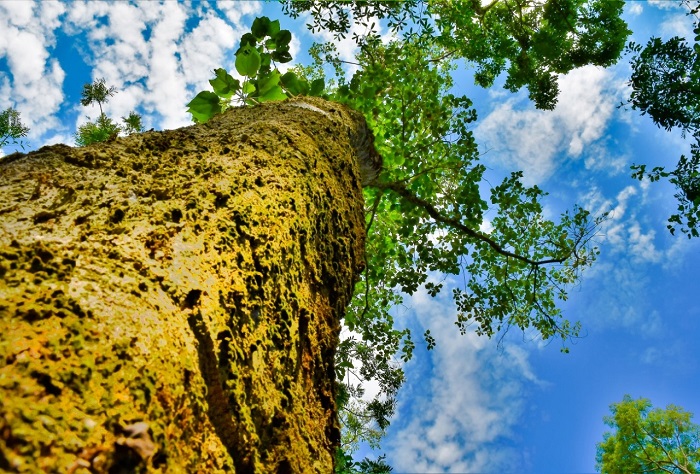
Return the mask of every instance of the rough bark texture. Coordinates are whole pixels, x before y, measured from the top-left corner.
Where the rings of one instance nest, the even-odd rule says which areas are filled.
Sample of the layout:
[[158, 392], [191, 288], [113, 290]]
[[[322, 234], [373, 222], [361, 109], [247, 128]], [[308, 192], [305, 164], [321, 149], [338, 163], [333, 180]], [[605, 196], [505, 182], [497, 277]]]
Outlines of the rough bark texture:
[[304, 99], [304, 103], [287, 102], [229, 111], [205, 124], [169, 131], [144, 133], [89, 147], [52, 146], [0, 161], [0, 470], [15, 472], [330, 472], [340, 432], [335, 410], [334, 354], [342, 316], [363, 262], [364, 234], [361, 182], [371, 179], [379, 163], [364, 122], [358, 114], [319, 99]]

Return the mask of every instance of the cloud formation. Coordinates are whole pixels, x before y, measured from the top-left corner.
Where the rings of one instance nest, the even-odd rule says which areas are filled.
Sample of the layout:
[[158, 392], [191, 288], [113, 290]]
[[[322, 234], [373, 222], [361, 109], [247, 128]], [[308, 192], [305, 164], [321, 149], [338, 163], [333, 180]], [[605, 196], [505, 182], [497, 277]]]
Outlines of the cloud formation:
[[[448, 294], [433, 299], [422, 290], [409, 299], [420, 327], [429, 329], [438, 342], [432, 353], [419, 352], [415, 357], [430, 357], [432, 368], [419, 375], [414, 369], [408, 372], [410, 377], [405, 390], [400, 393], [398, 423], [387, 441], [389, 460], [397, 472], [497, 472], [512, 471], [525, 462], [522, 453], [508, 447], [517, 436], [516, 428], [521, 418], [526, 394], [532, 386], [541, 384], [530, 366], [527, 352], [520, 347], [505, 343], [500, 350], [496, 346], [496, 342], [469, 332], [462, 337], [454, 324], [456, 310]], [[403, 419], [402, 413], [412, 413], [409, 419]]]
[[[549, 179], [564, 162], [585, 157], [587, 166], [598, 168], [607, 166], [605, 162], [595, 157], [596, 149], [588, 151], [587, 147], [600, 143], [605, 137], [606, 129], [614, 114], [617, 96], [621, 87], [609, 70], [593, 66], [587, 66], [573, 71], [560, 79], [560, 98], [555, 111], [537, 111], [522, 93], [499, 104], [477, 127], [474, 133], [484, 150], [489, 150], [489, 157], [505, 168], [523, 170], [525, 182], [529, 184], [540, 184]], [[611, 173], [619, 171], [619, 160], [612, 160]]]
[[30, 125], [30, 139], [37, 137], [49, 130], [58, 126], [59, 122], [55, 115], [58, 111], [63, 100], [63, 82], [66, 74], [58, 61], [51, 57], [50, 50], [56, 46], [55, 29], [60, 26], [60, 18], [67, 6], [58, 2], [0, 2], [0, 61], [5, 60], [10, 74], [0, 79], [0, 110], [13, 107], [20, 112], [23, 123]]
[[[213, 69], [223, 66], [233, 71], [233, 56], [238, 46], [238, 40], [249, 29], [252, 18], [263, 10], [259, 2], [220, 2], [213, 6], [207, 3], [147, 2], [136, 5], [125, 2], [76, 1], [65, 4], [57, 2], [0, 2], [0, 61], [7, 61], [9, 75], [0, 79], [0, 108], [15, 107], [21, 112], [23, 123], [30, 127], [30, 138], [41, 142], [32, 144], [37, 147], [61, 137], [70, 136], [65, 130], [74, 128], [61, 123], [58, 117], [67, 110], [78, 111], [75, 128], [86, 122], [86, 115], [95, 118], [99, 112], [85, 109], [76, 104], [64, 104], [64, 68], [55, 57], [56, 33], [60, 31], [72, 37], [72, 61], [82, 61], [92, 69], [92, 79], [103, 78], [119, 92], [105, 105], [105, 113], [116, 119], [136, 110], [143, 115], [145, 126], [166, 129], [192, 124], [184, 104], [200, 90], [208, 88]], [[292, 55], [297, 54], [300, 45], [298, 41], [292, 44]]]

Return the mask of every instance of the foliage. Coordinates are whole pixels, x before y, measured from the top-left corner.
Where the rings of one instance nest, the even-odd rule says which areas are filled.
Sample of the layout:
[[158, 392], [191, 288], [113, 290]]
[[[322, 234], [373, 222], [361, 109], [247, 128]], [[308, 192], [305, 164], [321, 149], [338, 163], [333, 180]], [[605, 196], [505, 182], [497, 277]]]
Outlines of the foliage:
[[13, 108], [10, 107], [0, 113], [0, 149], [10, 143], [20, 145], [23, 149], [24, 145], [20, 139], [26, 136], [30, 129], [22, 124], [19, 112]]
[[281, 74], [275, 63], [286, 63], [292, 60], [289, 50], [289, 44], [292, 38], [289, 30], [281, 30], [279, 20], [270, 21], [268, 17], [259, 17], [254, 20], [251, 30], [241, 38], [240, 47], [236, 53], [235, 68], [237, 73], [244, 78], [243, 83], [232, 77], [224, 68], [219, 68], [214, 71], [215, 77], [209, 81], [214, 91], [202, 91], [186, 105], [196, 123], [204, 123], [215, 115], [224, 111], [236, 102], [252, 105], [269, 101], [281, 100], [298, 95], [321, 95], [325, 87], [323, 78], [310, 81], [292, 71]]
[[78, 130], [75, 136], [77, 146], [86, 146], [90, 144], [104, 142], [114, 138], [119, 134], [121, 128], [102, 112], [95, 122], [88, 122], [78, 127]]
[[104, 77], [96, 80], [92, 83], [84, 84], [82, 93], [81, 104], [86, 107], [95, 103], [99, 106], [100, 114], [95, 122], [88, 122], [80, 126], [75, 136], [77, 146], [86, 146], [90, 144], [103, 142], [114, 139], [122, 132], [129, 134], [142, 132], [143, 128], [140, 116], [135, 111], [131, 111], [127, 117], [122, 117], [123, 126], [118, 125], [103, 112], [102, 105], [108, 101], [117, 91], [114, 86], [107, 87]]
[[100, 109], [100, 114], [103, 115], [102, 104], [108, 102], [109, 98], [113, 96], [116, 92], [116, 87], [112, 86], [108, 87], [106, 85], [106, 81], [104, 78], [100, 78], [91, 83], [84, 84], [82, 93], [81, 94], [81, 104], [86, 107], [95, 103], [97, 103]]
[[131, 111], [127, 117], [122, 117], [122, 121], [124, 124], [123, 131], [128, 135], [135, 133], [141, 133], [144, 129], [141, 116], [133, 111]]
[[[336, 368], [341, 380], [350, 372], [359, 380], [387, 380], [375, 402], [387, 404], [395, 396], [403, 379], [401, 365], [390, 361], [397, 352], [405, 362], [411, 358], [415, 345], [408, 330], [397, 330], [391, 309], [422, 287], [434, 297], [444, 286], [431, 280], [431, 274], [458, 275], [463, 283], [452, 291], [459, 311], [455, 323], [463, 334], [469, 327], [483, 335], [504, 334], [512, 325], [523, 330], [534, 328], [543, 339], [577, 337], [580, 326], [562, 319], [555, 301], [566, 298], [566, 287], [576, 282], [582, 269], [591, 264], [598, 252], [588, 244], [598, 221], [581, 208], [563, 215], [558, 224], [544, 218], [541, 200], [546, 194], [537, 187], [527, 188], [520, 181], [521, 173], [514, 173], [491, 191], [489, 203], [481, 197], [484, 168], [470, 129], [477, 116], [468, 97], [451, 95], [453, 65], [449, 60], [431, 61], [441, 53], [431, 34], [414, 34], [389, 43], [368, 42], [357, 58], [360, 69], [348, 83], [342, 83], [330, 97], [364, 113], [376, 138], [376, 145], [385, 162], [379, 178], [364, 189], [367, 206], [367, 266], [345, 319], [346, 326], [360, 337], [346, 339], [339, 348]], [[488, 214], [493, 229], [488, 233], [479, 230]], [[436, 343], [428, 331], [424, 336], [428, 349]], [[357, 433], [351, 418], [345, 418], [345, 428]], [[372, 433], [363, 440], [373, 442]], [[370, 363], [382, 359], [384, 364]]]
[[631, 64], [633, 71], [629, 83], [632, 89], [629, 102], [632, 108], [650, 116], [658, 126], [667, 130], [677, 128], [684, 134], [692, 134], [695, 141], [691, 146], [691, 157], [682, 155], [675, 170], [667, 172], [664, 167], [656, 167], [648, 173], [645, 165], [633, 165], [633, 176], [639, 179], [648, 178], [653, 182], [666, 177], [677, 187], [678, 212], [670, 217], [668, 228], [673, 234], [678, 226], [689, 238], [700, 236], [698, 225], [700, 218], [700, 26], [697, 15], [700, 11], [700, 4], [693, 5], [687, 0], [680, 3], [689, 8], [688, 16], [694, 16], [694, 43], [692, 47], [684, 38], [674, 37], [664, 42], [655, 37], [650, 39], [644, 48], [638, 43], [629, 43], [627, 51], [634, 54]]
[[[417, 29], [431, 36], [438, 49], [432, 60], [463, 59], [476, 65], [475, 82], [483, 87], [490, 87], [501, 73], [507, 72], [505, 88], [513, 92], [527, 86], [530, 97], [539, 109], [554, 109], [558, 93], [557, 74], [564, 74], [576, 68], [589, 64], [608, 66], [617, 61], [630, 32], [621, 17], [624, 0], [549, 0], [545, 2], [535, 2], [527, 0], [494, 0], [487, 3], [477, 0], [455, 2], [450, 0], [428, 0], [355, 2], [316, 0], [308, 1], [284, 0], [284, 9], [294, 17], [308, 11], [312, 17], [311, 29], [331, 31], [343, 37], [351, 30], [351, 21], [361, 26], [370, 27], [375, 18], [386, 19], [390, 30], [411, 32]], [[356, 40], [365, 41], [356, 35]]]
[[700, 426], [691, 422], [692, 414], [675, 405], [670, 405], [665, 409], [653, 409], [649, 400], [642, 398], [635, 400], [626, 394], [622, 402], [610, 405], [612, 415], [604, 418], [606, 424], [616, 431], [605, 433], [603, 442], [597, 444], [596, 469], [603, 473], [694, 473], [700, 470]]
[[394, 470], [384, 461], [385, 456], [380, 456], [377, 460], [373, 460], [366, 458], [361, 461], [354, 461], [351, 455], [339, 448], [336, 453], [335, 462], [336, 460], [335, 473], [338, 474], [388, 474]]

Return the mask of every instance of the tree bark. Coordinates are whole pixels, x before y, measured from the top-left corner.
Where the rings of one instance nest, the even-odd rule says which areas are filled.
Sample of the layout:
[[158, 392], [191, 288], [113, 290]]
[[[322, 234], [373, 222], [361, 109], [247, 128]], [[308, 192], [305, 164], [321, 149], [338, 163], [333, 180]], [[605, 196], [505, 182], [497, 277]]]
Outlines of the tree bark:
[[331, 472], [340, 436], [335, 404], [334, 356], [342, 316], [364, 262], [364, 218], [361, 185], [375, 177], [381, 164], [364, 121], [355, 111], [318, 99], [308, 99], [231, 110], [204, 124], [164, 132], [147, 132], [88, 147], [49, 146], [32, 153], [12, 155], [0, 163], [0, 470], [15, 472]]

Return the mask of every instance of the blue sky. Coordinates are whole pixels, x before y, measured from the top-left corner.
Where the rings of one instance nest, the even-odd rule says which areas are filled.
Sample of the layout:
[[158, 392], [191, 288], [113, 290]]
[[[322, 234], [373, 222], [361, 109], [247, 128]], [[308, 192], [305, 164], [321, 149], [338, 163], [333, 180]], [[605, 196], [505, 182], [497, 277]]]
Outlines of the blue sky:
[[[601, 440], [609, 405], [628, 394], [650, 398], [655, 407], [674, 403], [700, 415], [700, 366], [697, 343], [700, 338], [700, 303], [697, 297], [700, 242], [668, 234], [665, 220], [675, 210], [674, 191], [668, 184], [633, 181], [628, 166], [633, 163], [672, 165], [690, 146], [679, 134], [661, 131], [646, 117], [616, 107], [628, 94], [625, 83], [630, 71], [626, 59], [610, 69], [586, 67], [561, 78], [561, 94], [556, 111], [536, 111], [524, 93], [512, 94], [497, 86], [486, 91], [473, 86], [467, 69], [458, 72], [458, 90], [473, 97], [479, 117], [474, 130], [490, 174], [497, 177], [515, 169], [523, 169], [526, 181], [550, 192], [548, 207], [553, 216], [577, 203], [595, 212], [612, 212], [598, 236], [601, 257], [562, 306], [568, 319], [582, 321], [585, 337], [573, 342], [570, 354], [561, 354], [559, 343], [544, 344], [529, 334], [509, 334], [500, 344], [468, 333], [462, 337], [454, 324], [456, 312], [448, 297], [431, 298], [421, 291], [396, 309], [397, 319], [420, 335], [428, 327], [439, 344], [430, 354], [420, 350], [406, 367], [407, 381], [400, 395], [398, 411], [381, 451], [397, 472], [468, 472], [581, 473], [594, 471], [595, 443]], [[145, 2], [141, 3], [1, 1], [0, 6], [0, 110], [14, 106], [31, 129], [28, 150], [55, 143], [73, 144], [76, 127], [99, 112], [79, 106], [81, 85], [101, 76], [119, 90], [104, 110], [110, 117], [126, 116], [132, 108], [143, 115], [146, 128], [177, 128], [191, 123], [184, 105], [199, 91], [207, 88], [212, 69], [223, 66], [231, 71], [238, 41], [257, 15], [266, 14], [293, 31], [292, 56], [304, 62], [309, 44], [331, 37], [309, 34], [301, 20], [285, 18], [277, 5], [254, 2]], [[628, 2], [625, 15], [636, 41], [644, 43], [649, 36], [691, 35], [691, 23], [674, 1]], [[348, 40], [339, 46], [345, 58], [352, 59], [352, 44]]]

